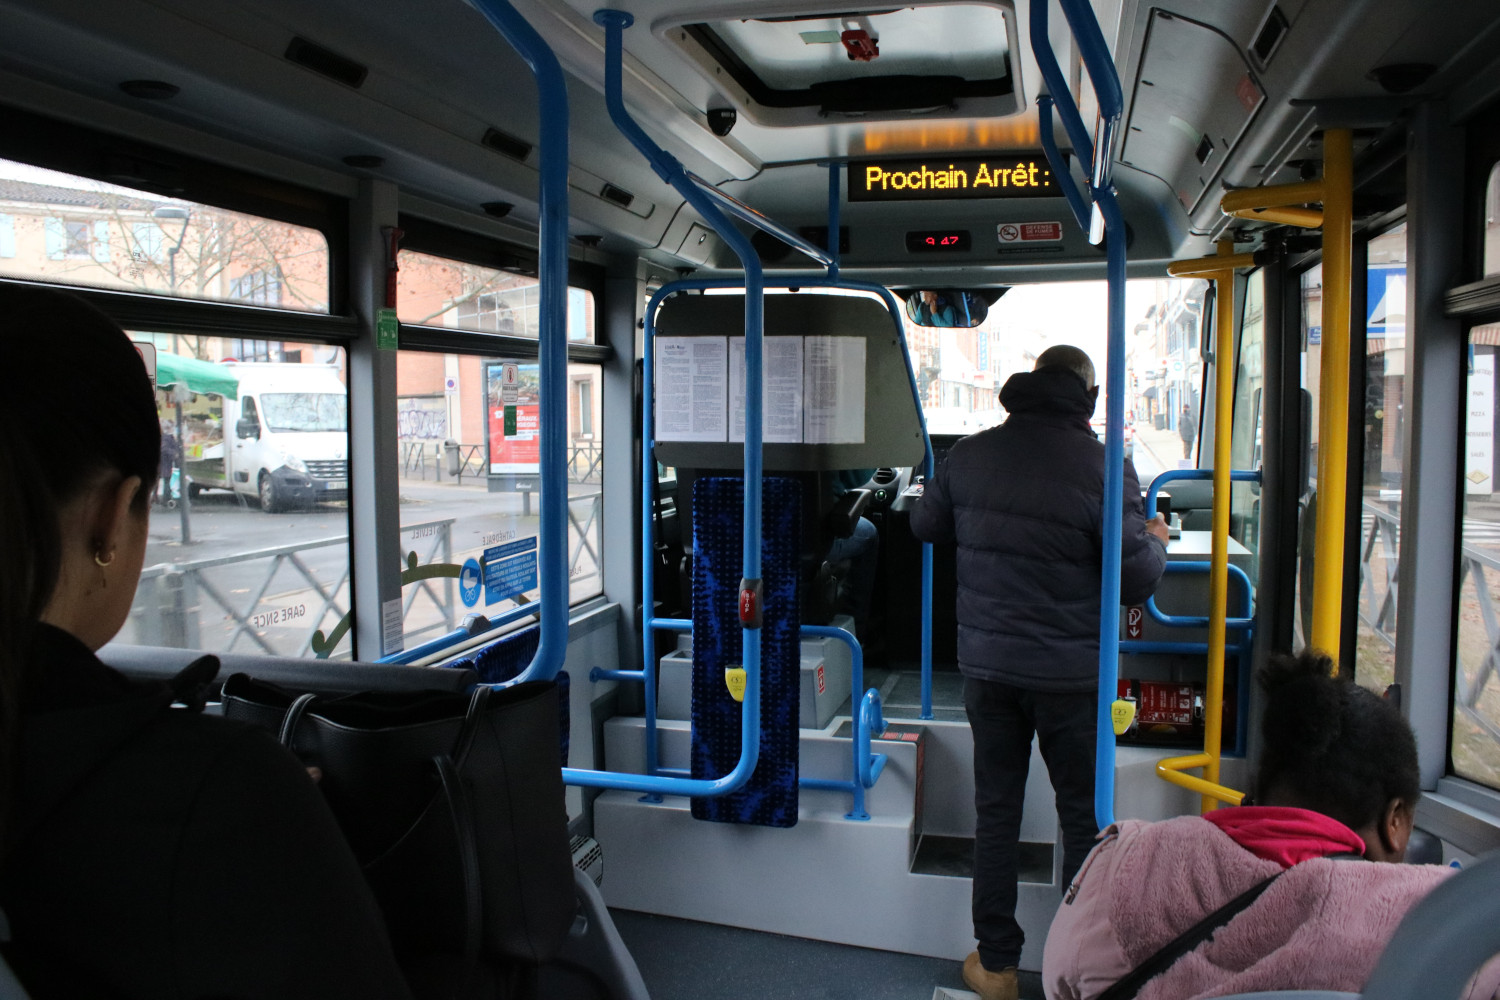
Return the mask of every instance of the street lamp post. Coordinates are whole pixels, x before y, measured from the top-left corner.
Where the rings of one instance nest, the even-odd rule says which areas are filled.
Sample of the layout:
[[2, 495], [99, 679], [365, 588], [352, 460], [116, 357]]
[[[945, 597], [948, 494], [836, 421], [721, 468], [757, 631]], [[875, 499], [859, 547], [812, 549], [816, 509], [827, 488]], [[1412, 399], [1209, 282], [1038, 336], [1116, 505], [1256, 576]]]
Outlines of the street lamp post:
[[[181, 543], [187, 545], [192, 543], [188, 476], [185, 467], [186, 454], [182, 408], [182, 398], [188, 393], [185, 383], [174, 386], [175, 421], [178, 446], [176, 450], [179, 478], [177, 499], [179, 514]], [[167, 247], [169, 270], [169, 291], [175, 293], [177, 284], [175, 268], [175, 259], [183, 244], [192, 213], [191, 206], [164, 205], [153, 210], [153, 218], [160, 221], [181, 219], [182, 227], [174, 245]], [[175, 332], [173, 336], [174, 353], [180, 354], [178, 336]]]

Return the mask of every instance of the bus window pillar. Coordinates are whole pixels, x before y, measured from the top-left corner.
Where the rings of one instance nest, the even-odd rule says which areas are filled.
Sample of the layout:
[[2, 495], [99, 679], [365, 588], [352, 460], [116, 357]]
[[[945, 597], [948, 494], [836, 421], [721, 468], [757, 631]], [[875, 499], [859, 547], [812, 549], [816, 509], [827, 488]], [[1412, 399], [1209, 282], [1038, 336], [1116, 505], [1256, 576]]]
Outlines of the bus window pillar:
[[[1455, 388], [1464, 369], [1465, 340], [1462, 320], [1444, 316], [1444, 294], [1462, 272], [1463, 197], [1459, 174], [1465, 161], [1462, 131], [1448, 122], [1446, 105], [1432, 101], [1419, 106], [1410, 126], [1407, 156], [1407, 370], [1405, 392], [1407, 428], [1403, 454], [1397, 621], [1401, 623], [1446, 622], [1453, 614], [1456, 555], [1452, 521], [1459, 508], [1458, 490], [1463, 463], [1465, 393]], [[1402, 709], [1418, 734], [1445, 734], [1450, 728], [1449, 674], [1453, 660], [1451, 629], [1401, 627], [1398, 635], [1394, 676], [1402, 691]], [[1447, 768], [1447, 739], [1423, 739], [1418, 747], [1422, 788], [1432, 790]]]
[[[644, 335], [640, 322], [646, 294], [643, 266], [632, 260], [612, 261], [606, 279], [600, 326], [601, 339], [614, 349], [602, 372], [603, 388], [599, 429], [602, 453], [621, 459], [602, 463], [601, 552], [604, 596], [620, 605], [619, 639], [620, 669], [641, 669], [641, 619], [651, 618], [652, 608], [639, 611], [628, 595], [635, 594], [641, 570], [637, 536], [642, 524], [640, 450], [635, 438], [637, 418], [634, 409], [636, 400], [635, 363], [641, 354]], [[627, 692], [636, 686], [624, 685]]]
[[[350, 230], [350, 307], [360, 330], [349, 346], [349, 381], [360, 390], [349, 396], [349, 478], [354, 650], [357, 659], [374, 660], [402, 649], [401, 575], [398, 478], [400, 469], [397, 418], [397, 352], [393, 344], [380, 345], [377, 325], [387, 304], [387, 258], [391, 243], [381, 228], [397, 226], [398, 192], [392, 183], [367, 178], [360, 181], [357, 195], [352, 204]], [[384, 628], [386, 615], [391, 616], [390, 629]]]

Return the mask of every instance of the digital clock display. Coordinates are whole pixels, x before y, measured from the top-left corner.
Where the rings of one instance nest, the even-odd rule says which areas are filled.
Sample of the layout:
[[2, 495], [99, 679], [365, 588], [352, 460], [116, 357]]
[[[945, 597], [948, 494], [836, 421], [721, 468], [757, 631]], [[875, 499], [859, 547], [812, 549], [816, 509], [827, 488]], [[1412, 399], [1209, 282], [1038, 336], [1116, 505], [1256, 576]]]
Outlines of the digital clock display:
[[965, 230], [939, 230], [937, 231], [920, 231], [908, 232], [905, 237], [907, 251], [913, 253], [936, 252], [959, 252], [968, 251], [971, 247], [971, 239], [970, 232]]

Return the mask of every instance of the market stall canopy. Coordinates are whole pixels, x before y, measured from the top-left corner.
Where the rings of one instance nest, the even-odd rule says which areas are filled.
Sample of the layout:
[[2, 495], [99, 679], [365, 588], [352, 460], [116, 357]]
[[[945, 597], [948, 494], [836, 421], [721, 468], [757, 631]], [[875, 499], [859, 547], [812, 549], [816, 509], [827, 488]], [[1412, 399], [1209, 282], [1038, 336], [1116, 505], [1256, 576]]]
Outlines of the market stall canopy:
[[162, 386], [184, 384], [188, 390], [196, 393], [213, 394], [233, 398], [237, 395], [238, 381], [231, 369], [223, 365], [180, 356], [164, 352], [157, 352], [157, 385]]

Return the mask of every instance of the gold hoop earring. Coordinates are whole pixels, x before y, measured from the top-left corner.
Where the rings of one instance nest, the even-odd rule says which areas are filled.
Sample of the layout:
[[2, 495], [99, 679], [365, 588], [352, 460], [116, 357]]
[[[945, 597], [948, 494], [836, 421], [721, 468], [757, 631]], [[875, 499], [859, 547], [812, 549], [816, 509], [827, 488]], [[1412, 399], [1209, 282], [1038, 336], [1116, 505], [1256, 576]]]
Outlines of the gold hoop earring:
[[112, 565], [115, 558], [115, 554], [112, 550], [108, 559], [101, 559], [98, 549], [93, 556], [96, 565], [102, 568], [107, 568]]

